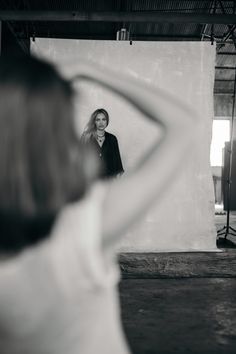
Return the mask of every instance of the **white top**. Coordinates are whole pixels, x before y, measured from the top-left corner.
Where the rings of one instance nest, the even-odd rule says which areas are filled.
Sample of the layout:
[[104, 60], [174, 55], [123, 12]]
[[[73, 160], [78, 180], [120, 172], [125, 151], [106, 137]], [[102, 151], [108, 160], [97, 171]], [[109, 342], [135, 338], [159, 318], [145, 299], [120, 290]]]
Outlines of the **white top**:
[[101, 248], [101, 237], [100, 212], [105, 188], [100, 184], [92, 188], [85, 199], [66, 207], [60, 214], [55, 224], [50, 237], [36, 246], [29, 248], [16, 257], [1, 261], [0, 266], [0, 354], [6, 354], [118, 354], [129, 354], [121, 327], [117, 284], [119, 280], [119, 272], [112, 253]]

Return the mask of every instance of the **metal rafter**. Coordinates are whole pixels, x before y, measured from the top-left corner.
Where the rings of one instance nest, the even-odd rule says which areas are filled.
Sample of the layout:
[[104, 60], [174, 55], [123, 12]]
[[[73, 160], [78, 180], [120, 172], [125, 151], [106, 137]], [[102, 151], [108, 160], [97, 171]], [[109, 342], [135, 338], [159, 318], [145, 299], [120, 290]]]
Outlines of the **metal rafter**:
[[[8, 22], [6, 22], [7, 26], [9, 30], [15, 38], [17, 42], [21, 48], [23, 52], [27, 53], [27, 48], [24, 42], [21, 40], [19, 38], [15, 31], [13, 24], [12, 24]], [[7, 1], [3, 0], [5, 4], [6, 6], [6, 2]], [[14, 6], [16, 6], [15, 4]]]
[[[236, 25], [233, 25], [233, 26], [229, 24], [227, 24], [228, 29], [228, 33], [226, 35], [223, 39], [223, 41], [225, 41], [229, 38], [230, 38], [234, 41], [233, 42], [236, 49], [236, 37], [234, 35], [234, 31], [236, 27]], [[222, 13], [225, 14], [225, 10], [221, 0], [217, 0], [221, 8]], [[221, 45], [218, 49], [219, 49], [223, 46]]]

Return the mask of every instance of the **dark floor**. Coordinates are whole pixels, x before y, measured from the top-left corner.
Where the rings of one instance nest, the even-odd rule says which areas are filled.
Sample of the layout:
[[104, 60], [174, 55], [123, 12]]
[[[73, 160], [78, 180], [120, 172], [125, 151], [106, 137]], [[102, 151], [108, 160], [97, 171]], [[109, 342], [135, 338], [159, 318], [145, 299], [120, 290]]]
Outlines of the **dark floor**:
[[[224, 251], [217, 253], [171, 254], [149, 255], [149, 261], [145, 263], [144, 258], [139, 256], [135, 258], [135, 268], [128, 262], [125, 255], [121, 261], [124, 279], [121, 281], [120, 288], [123, 324], [133, 354], [166, 354], [177, 353], [181, 354], [194, 353], [231, 354], [236, 353], [236, 250], [235, 245], [236, 237], [225, 243], [221, 241], [218, 246]], [[222, 226], [218, 218], [217, 227]], [[148, 263], [146, 274], [144, 268]]]
[[134, 354], [178, 353], [181, 354], [193, 353], [236, 354], [236, 278], [212, 279], [190, 278], [186, 279], [123, 279], [120, 286], [121, 292], [122, 313], [124, 326], [131, 349]]

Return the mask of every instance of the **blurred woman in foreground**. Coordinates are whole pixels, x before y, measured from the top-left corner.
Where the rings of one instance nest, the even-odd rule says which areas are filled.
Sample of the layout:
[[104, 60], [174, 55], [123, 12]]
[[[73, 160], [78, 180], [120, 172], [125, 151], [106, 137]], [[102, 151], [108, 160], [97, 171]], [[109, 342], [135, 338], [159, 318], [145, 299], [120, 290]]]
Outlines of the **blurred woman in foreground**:
[[143, 119], [154, 121], [162, 131], [162, 136], [142, 158], [132, 172], [126, 174], [124, 178], [113, 181], [96, 182], [97, 170], [94, 157], [86, 155], [75, 132], [72, 107], [73, 93], [70, 82], [66, 80], [49, 64], [34, 58], [8, 58], [0, 57], [0, 66], [0, 251], [0, 354], [44, 354], [48, 353], [63, 354], [123, 354], [129, 352], [121, 326], [117, 285], [119, 281], [119, 273], [112, 246], [130, 225], [140, 218], [153, 202], [161, 199], [163, 192], [172, 180], [172, 173], [181, 168], [200, 123], [185, 105], [161, 90], [148, 88], [141, 83], [116, 75], [96, 66], [81, 65], [77, 69], [75, 80], [88, 80], [98, 83], [125, 98], [143, 113]]

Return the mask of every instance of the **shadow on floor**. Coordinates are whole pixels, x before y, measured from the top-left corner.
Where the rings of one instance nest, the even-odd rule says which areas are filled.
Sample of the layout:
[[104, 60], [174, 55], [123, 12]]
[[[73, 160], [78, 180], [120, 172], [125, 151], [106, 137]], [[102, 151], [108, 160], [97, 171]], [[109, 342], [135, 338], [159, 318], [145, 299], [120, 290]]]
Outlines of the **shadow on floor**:
[[223, 237], [219, 237], [217, 240], [217, 247], [221, 249], [232, 249], [236, 248], [236, 246], [235, 242], [232, 241], [226, 238], [226, 239]]

